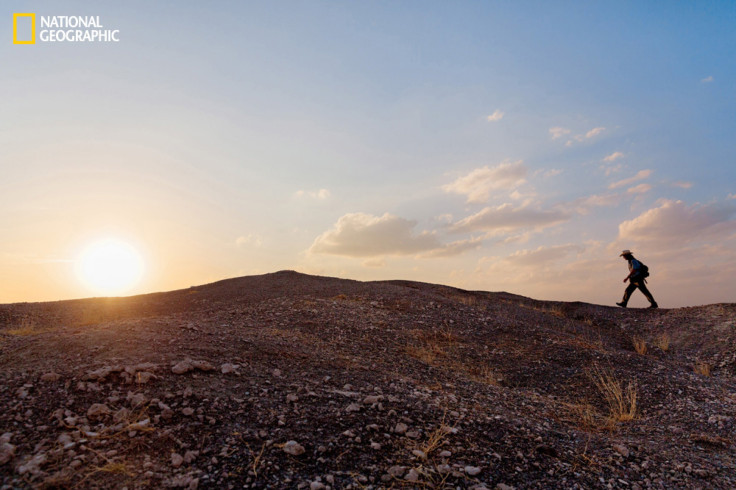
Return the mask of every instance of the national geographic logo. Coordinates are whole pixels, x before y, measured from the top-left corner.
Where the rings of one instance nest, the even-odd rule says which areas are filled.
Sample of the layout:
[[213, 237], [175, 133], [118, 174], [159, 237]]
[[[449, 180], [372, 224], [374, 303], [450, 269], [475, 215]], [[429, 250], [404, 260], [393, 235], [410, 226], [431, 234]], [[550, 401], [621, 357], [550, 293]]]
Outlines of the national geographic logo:
[[120, 30], [106, 28], [102, 24], [99, 16], [71, 16], [67, 15], [47, 16], [40, 16], [40, 29], [37, 36], [36, 13], [13, 13], [13, 44], [36, 44], [37, 40], [44, 43], [61, 43], [120, 42]]

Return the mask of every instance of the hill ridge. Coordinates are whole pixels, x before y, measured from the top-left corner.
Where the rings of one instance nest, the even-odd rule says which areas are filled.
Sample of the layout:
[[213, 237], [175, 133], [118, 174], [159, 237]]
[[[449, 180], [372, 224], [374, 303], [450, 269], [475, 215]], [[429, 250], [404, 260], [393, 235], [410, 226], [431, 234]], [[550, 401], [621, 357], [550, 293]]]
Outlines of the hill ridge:
[[447, 286], [398, 280], [364, 282], [281, 271], [275, 273], [227, 279], [186, 289], [121, 298], [94, 298], [59, 302], [0, 305], [0, 483], [14, 487], [158, 488], [162, 487], [343, 488], [443, 487], [484, 488], [559, 488], [734, 487], [734, 417], [736, 413], [736, 304], [722, 304], [667, 310], [626, 310], [580, 302], [541, 301], [503, 292], [468, 291]]

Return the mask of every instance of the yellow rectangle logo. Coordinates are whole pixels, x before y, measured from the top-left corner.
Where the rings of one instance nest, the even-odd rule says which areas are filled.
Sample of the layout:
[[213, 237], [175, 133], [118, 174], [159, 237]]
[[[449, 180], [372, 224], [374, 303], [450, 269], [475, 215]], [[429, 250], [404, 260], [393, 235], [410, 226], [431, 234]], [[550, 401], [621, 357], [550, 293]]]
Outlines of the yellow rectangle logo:
[[[35, 34], [36, 22], [35, 13], [13, 13], [13, 44], [35, 44]], [[18, 40], [17, 23], [18, 17], [30, 17], [31, 21], [31, 36], [30, 40]]]

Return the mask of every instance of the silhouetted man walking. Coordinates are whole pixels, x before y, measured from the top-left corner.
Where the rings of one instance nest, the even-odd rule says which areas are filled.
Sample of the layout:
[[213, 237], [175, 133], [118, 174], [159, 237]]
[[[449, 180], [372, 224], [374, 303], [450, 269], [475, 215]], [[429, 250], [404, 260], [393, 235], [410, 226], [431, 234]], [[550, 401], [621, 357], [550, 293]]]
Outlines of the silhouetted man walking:
[[643, 293], [650, 303], [650, 308], [658, 308], [658, 305], [650, 292], [646, 286], [646, 281], [645, 279], [648, 275], [648, 268], [634, 258], [633, 253], [629, 250], [624, 250], [620, 255], [628, 262], [629, 274], [622, 282], [630, 281], [626, 289], [623, 296], [622, 302], [615, 303], [619, 306], [626, 308], [630, 297], [634, 290], [638, 288]]

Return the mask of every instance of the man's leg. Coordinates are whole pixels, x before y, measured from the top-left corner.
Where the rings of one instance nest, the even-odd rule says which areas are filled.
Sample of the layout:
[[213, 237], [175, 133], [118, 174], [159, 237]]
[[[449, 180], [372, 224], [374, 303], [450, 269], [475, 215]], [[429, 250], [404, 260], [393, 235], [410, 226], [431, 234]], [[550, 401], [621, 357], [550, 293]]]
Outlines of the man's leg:
[[648, 289], [644, 281], [639, 282], [635, 284], [645, 296], [650, 303], [651, 307], [658, 307], [658, 306], [651, 293]]
[[630, 282], [625, 291], [621, 303], [617, 303], [619, 306], [626, 307], [627, 304], [631, 295], [636, 288], [637, 286], [634, 282]]

